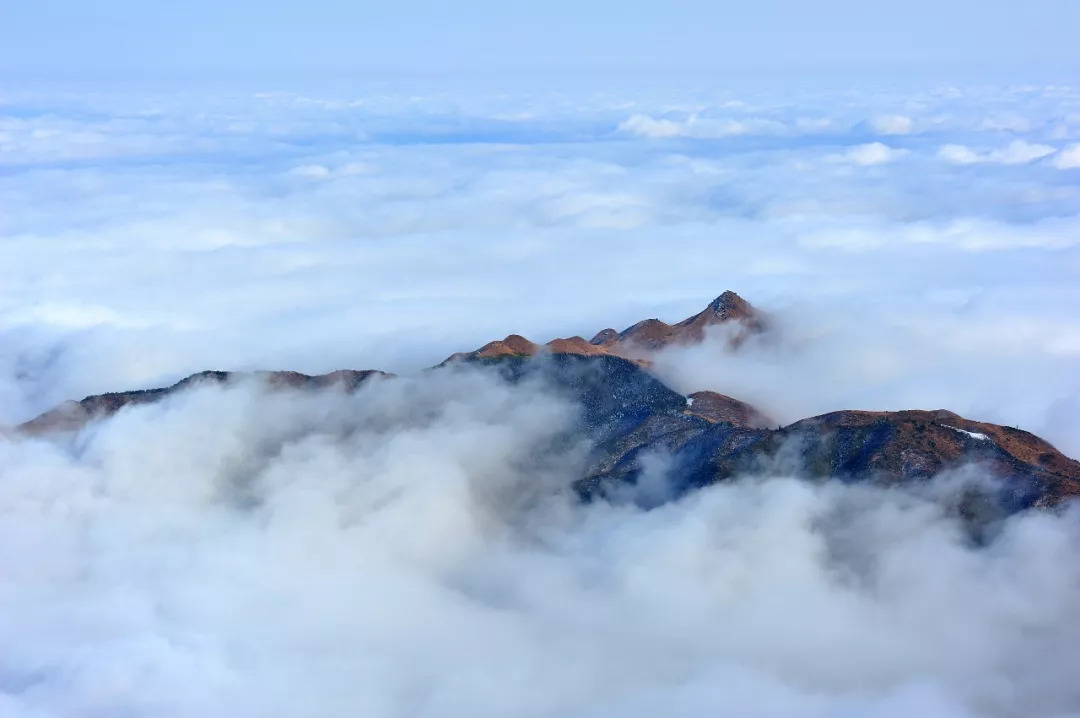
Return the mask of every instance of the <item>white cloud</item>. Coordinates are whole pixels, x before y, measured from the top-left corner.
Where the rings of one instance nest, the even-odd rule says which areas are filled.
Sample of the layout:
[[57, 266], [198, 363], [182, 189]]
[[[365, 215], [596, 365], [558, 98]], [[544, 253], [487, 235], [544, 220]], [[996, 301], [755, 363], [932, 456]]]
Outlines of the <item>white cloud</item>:
[[963, 145], [951, 144], [943, 146], [939, 149], [938, 156], [950, 163], [962, 165], [984, 163], [994, 163], [1008, 165], [1016, 165], [1027, 164], [1050, 155], [1056, 152], [1055, 148], [1048, 145], [1033, 143], [1018, 139], [1001, 148], [982, 153], [977, 152]]
[[980, 129], [992, 131], [1000, 131], [1022, 133], [1030, 132], [1033, 128], [1033, 124], [1030, 119], [1013, 113], [1007, 113], [986, 118], [979, 125]]
[[914, 123], [911, 118], [903, 115], [883, 115], [874, 118], [871, 122], [872, 129], [879, 134], [888, 135], [905, 135], [911, 133], [914, 127]]
[[896, 227], [887, 227], [876, 223], [852, 224], [846, 227], [828, 226], [821, 230], [805, 233], [799, 243], [809, 247], [860, 251], [869, 249], [910, 245], [937, 245], [957, 248], [973, 252], [1014, 250], [1027, 248], [1062, 249], [1080, 246], [1080, 224], [1075, 217], [1068, 220], [1047, 219], [1031, 226], [1019, 227], [990, 222], [974, 218], [959, 218], [943, 224], [924, 222], [914, 222]]
[[5, 646], [3, 712], [16, 717], [112, 714], [200, 716], [333, 714], [475, 716], [731, 715], [741, 716], [839, 715], [1056, 716], [1074, 703], [1080, 573], [1073, 558], [1080, 522], [1076, 513], [1022, 515], [1005, 524], [991, 549], [972, 547], [942, 504], [976, 477], [958, 476], [923, 494], [836, 484], [816, 485], [779, 476], [716, 486], [652, 511], [575, 501], [565, 482], [581, 469], [582, 451], [552, 451], [552, 441], [575, 412], [539, 386], [509, 387], [481, 373], [443, 371], [408, 380], [378, 381], [357, 395], [264, 393], [251, 384], [197, 389], [157, 405], [132, 408], [80, 435], [78, 453], [42, 441], [0, 442], [3, 549], [0, 636]]
[[1052, 147], [1047, 145], [1027, 142], [1023, 140], [1015, 140], [1004, 148], [990, 153], [990, 160], [1004, 164], [1026, 164], [1050, 155], [1057, 151]]
[[905, 151], [895, 149], [881, 143], [876, 142], [859, 145], [851, 148], [838, 158], [844, 161], [861, 166], [871, 166], [885, 164], [892, 162], [903, 155]]
[[620, 123], [618, 130], [654, 139], [670, 138], [681, 136], [684, 132], [685, 124], [670, 119], [655, 119], [647, 115], [637, 114]]
[[984, 157], [964, 145], [949, 144], [941, 147], [938, 153], [939, 157], [950, 163], [959, 165], [976, 164], [985, 161]]
[[1053, 162], [1054, 166], [1060, 169], [1071, 169], [1080, 168], [1080, 144], [1075, 144], [1063, 149], [1062, 149]]
[[756, 135], [783, 134], [787, 129], [782, 123], [772, 120], [757, 118], [734, 119], [708, 118], [693, 114], [683, 121], [662, 118], [656, 119], [648, 115], [637, 114], [620, 123], [617, 128], [623, 132], [652, 139], [664, 139], [678, 137], [701, 139], [712, 139]]

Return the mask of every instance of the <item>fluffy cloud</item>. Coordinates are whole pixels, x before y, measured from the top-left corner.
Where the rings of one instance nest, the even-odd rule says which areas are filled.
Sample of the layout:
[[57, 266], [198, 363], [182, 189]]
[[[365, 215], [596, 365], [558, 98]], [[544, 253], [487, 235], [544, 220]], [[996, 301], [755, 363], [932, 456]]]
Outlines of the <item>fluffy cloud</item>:
[[414, 379], [378, 381], [356, 395], [263, 393], [257, 386], [203, 387], [156, 405], [131, 408], [66, 443], [0, 440], [2, 554], [0, 704], [10, 717], [110, 714], [188, 716], [361, 714], [467, 716], [731, 715], [736, 716], [843, 715], [1056, 716], [1075, 706], [1080, 623], [1075, 613], [1080, 578], [1074, 557], [1080, 522], [1077, 513], [1022, 515], [1003, 525], [991, 549], [973, 547], [945, 508], [954, 492], [978, 477], [957, 475], [924, 494], [804, 482], [778, 476], [717, 486], [655, 510], [575, 501], [566, 480], [581, 468], [581, 452], [550, 449], [575, 412], [539, 385], [512, 388], [483, 373], [440, 371]]
[[837, 159], [861, 166], [871, 166], [885, 164], [892, 162], [905, 153], [902, 151], [893, 149], [886, 145], [878, 142], [859, 145], [851, 148], [843, 154], [838, 156]]
[[651, 139], [663, 139], [681, 137], [700, 139], [712, 139], [754, 135], [782, 134], [787, 130], [781, 122], [761, 118], [725, 119], [704, 118], [694, 114], [684, 120], [656, 119], [646, 114], [637, 114], [620, 123], [617, 128], [623, 132]]
[[911, 118], [903, 115], [883, 115], [874, 118], [871, 122], [871, 127], [876, 133], [886, 135], [905, 135], [911, 133], [914, 127], [914, 123]]
[[1054, 166], [1060, 169], [1071, 169], [1080, 168], [1080, 144], [1075, 144], [1060, 151], [1053, 161]]
[[951, 144], [941, 147], [938, 154], [943, 159], [950, 163], [962, 165], [984, 163], [995, 163], [1009, 165], [1027, 164], [1050, 155], [1057, 151], [1054, 147], [1043, 144], [1033, 143], [1018, 139], [1001, 148], [982, 153], [977, 152], [964, 145]]
[[986, 159], [978, 153], [963, 145], [949, 144], [941, 147], [938, 154], [942, 159], [953, 164], [963, 165], [972, 164], [976, 164]]

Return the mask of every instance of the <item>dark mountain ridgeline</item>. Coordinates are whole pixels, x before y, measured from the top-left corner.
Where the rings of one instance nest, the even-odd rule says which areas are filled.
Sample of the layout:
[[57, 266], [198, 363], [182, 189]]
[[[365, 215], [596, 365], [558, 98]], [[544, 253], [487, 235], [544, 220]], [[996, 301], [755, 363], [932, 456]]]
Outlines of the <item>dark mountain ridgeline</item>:
[[[1052, 506], [1080, 493], [1080, 465], [1040, 438], [1018, 429], [969, 420], [947, 411], [841, 411], [805, 419], [781, 428], [751, 405], [709, 390], [682, 396], [648, 372], [649, 353], [668, 346], [700, 342], [708, 328], [727, 323], [732, 350], [750, 335], [769, 330], [767, 318], [739, 296], [727, 291], [699, 313], [672, 326], [652, 318], [619, 332], [607, 328], [588, 341], [578, 336], [541, 345], [514, 334], [472, 352], [456, 354], [429, 371], [453, 370], [446, 365], [487, 366], [512, 384], [536, 379], [581, 407], [581, 417], [574, 436], [589, 439], [592, 448], [587, 471], [573, 481], [576, 491], [587, 500], [628, 496], [643, 504], [655, 503], [705, 485], [745, 474], [781, 472], [817, 479], [876, 482], [885, 485], [924, 482], [948, 470], [973, 463], [1002, 480], [993, 499], [996, 515], [1035, 506]], [[231, 382], [238, 374], [211, 371], [198, 373], [166, 388], [98, 395], [62, 405], [18, 427], [18, 433], [38, 436], [74, 430], [132, 405], [151, 403], [199, 384]], [[339, 371], [315, 377], [290, 371], [257, 373], [269, 388], [357, 391], [373, 376], [392, 376], [376, 371]], [[667, 469], [666, 493], [633, 494], [650, 457], [660, 457]]]

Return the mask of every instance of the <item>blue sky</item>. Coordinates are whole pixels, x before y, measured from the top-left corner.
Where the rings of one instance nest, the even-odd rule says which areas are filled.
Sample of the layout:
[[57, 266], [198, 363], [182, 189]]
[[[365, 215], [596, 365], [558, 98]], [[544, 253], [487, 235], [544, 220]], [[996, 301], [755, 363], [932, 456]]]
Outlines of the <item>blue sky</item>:
[[147, 2], [140, 0], [44, 0], [37, 2], [5, 0], [0, 13], [0, 68], [15, 75], [76, 76], [251, 73], [519, 72], [652, 71], [759, 73], [831, 71], [841, 73], [909, 72], [924, 75], [1059, 75], [1065, 77], [1080, 65], [1074, 38], [1080, 30], [1080, 4], [1069, 0], [1038, 0], [1026, 2], [960, 0], [877, 3], [836, 0], [808, 3], [797, 0], [765, 0], [739, 3], [686, 0], [665, 3], [555, 0], [531, 3], [493, 1], [454, 3], [415, 0], [387, 3], [310, 0]]

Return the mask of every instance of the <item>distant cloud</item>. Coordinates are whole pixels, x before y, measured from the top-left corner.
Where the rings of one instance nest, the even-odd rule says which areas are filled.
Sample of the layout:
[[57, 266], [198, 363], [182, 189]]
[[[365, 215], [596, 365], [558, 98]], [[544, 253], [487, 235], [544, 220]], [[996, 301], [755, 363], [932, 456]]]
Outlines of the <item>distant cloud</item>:
[[786, 131], [786, 127], [780, 122], [757, 118], [749, 118], [740, 120], [704, 118], [694, 114], [681, 121], [669, 119], [655, 119], [649, 115], [639, 114], [630, 117], [618, 125], [620, 131], [652, 139], [683, 137], [700, 139], [721, 138], [761, 134], [780, 134]]
[[952, 144], [942, 146], [939, 150], [938, 156], [948, 162], [959, 165], [976, 164], [980, 162], [986, 161], [984, 157], [964, 145]]
[[989, 154], [990, 161], [995, 161], [1004, 164], [1026, 164], [1050, 155], [1056, 151], [1054, 147], [1042, 144], [1032, 143], [1022, 140], [1015, 140], [1004, 148], [994, 151]]
[[1017, 165], [1026, 164], [1048, 156], [1056, 152], [1055, 148], [1048, 145], [1033, 143], [1018, 139], [999, 149], [979, 153], [964, 145], [952, 144], [942, 146], [937, 155], [949, 163], [964, 165], [968, 164], [991, 163], [1010, 165]]
[[297, 166], [288, 171], [290, 175], [312, 179], [320, 179], [332, 177], [347, 177], [357, 175], [369, 174], [377, 171], [377, 168], [369, 163], [359, 162], [347, 162], [339, 166], [333, 167], [320, 164], [307, 164]]
[[906, 153], [902, 150], [896, 150], [882, 143], [874, 142], [853, 147], [838, 158], [860, 166], [871, 166], [885, 164], [892, 162]]
[[1054, 166], [1060, 169], [1073, 169], [1080, 168], [1080, 144], [1075, 144], [1062, 150], [1053, 161]]
[[1080, 220], [1075, 216], [1065, 220], [1049, 218], [1033, 225], [1015, 226], [971, 218], [959, 218], [946, 223], [914, 222], [898, 225], [885, 226], [875, 223], [862, 226], [830, 227], [824, 231], [805, 234], [800, 241], [806, 246], [860, 251], [906, 245], [942, 245], [974, 252], [1045, 248], [1054, 249], [1080, 247]]
[[330, 170], [326, 166], [320, 165], [301, 165], [290, 170], [290, 174], [301, 177], [316, 178], [322, 178], [330, 175]]
[[871, 122], [871, 128], [879, 134], [888, 135], [905, 135], [911, 133], [914, 127], [914, 121], [909, 117], [902, 115], [883, 115], [874, 118]]
[[655, 119], [647, 115], [638, 114], [631, 117], [619, 124], [618, 130], [645, 137], [656, 139], [676, 137], [683, 135], [687, 124], [667, 119]]
[[1031, 131], [1033, 124], [1030, 119], [1013, 113], [1007, 113], [986, 118], [979, 124], [979, 129], [983, 130], [1022, 133]]

